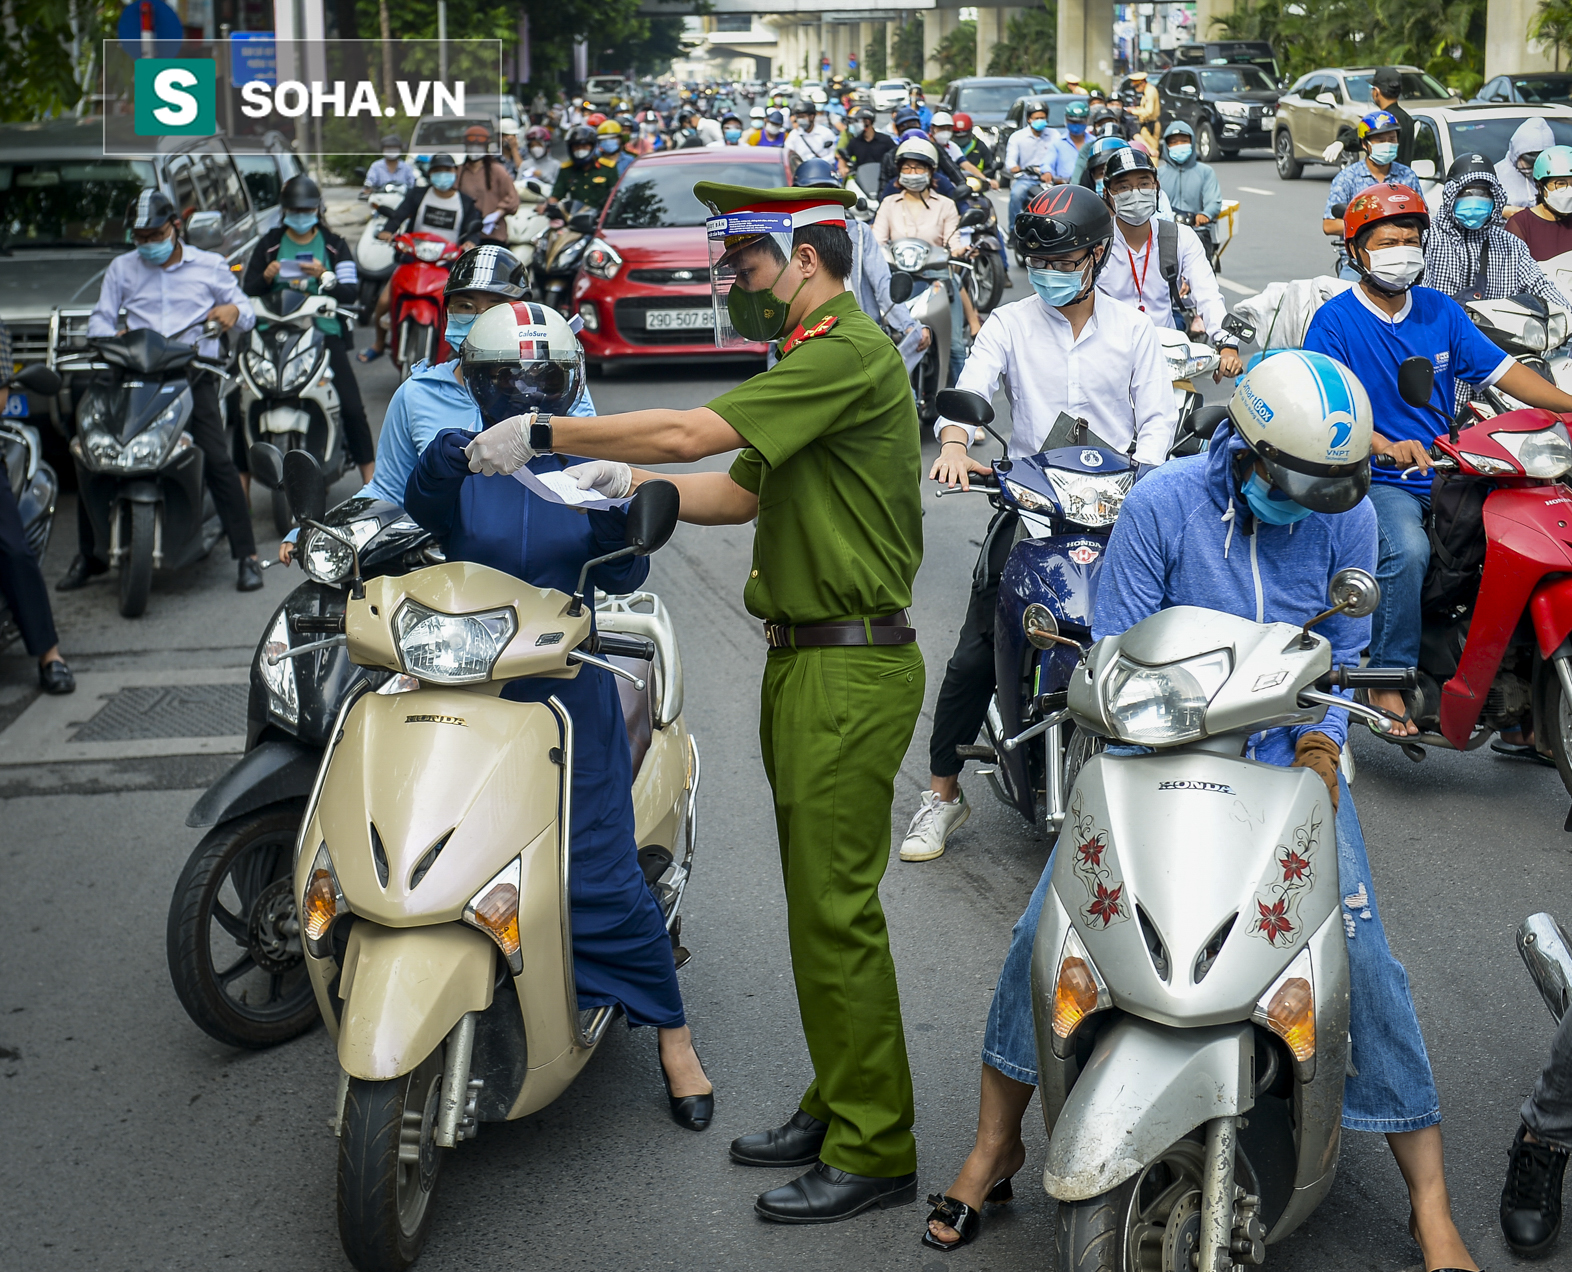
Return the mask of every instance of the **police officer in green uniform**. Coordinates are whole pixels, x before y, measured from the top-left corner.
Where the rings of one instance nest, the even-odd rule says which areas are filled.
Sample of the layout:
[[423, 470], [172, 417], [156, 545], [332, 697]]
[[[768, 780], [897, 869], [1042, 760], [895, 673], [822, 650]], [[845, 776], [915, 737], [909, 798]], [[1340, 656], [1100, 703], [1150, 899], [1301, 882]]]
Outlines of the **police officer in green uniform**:
[[649, 475], [626, 464], [684, 462], [743, 448], [727, 473], [677, 474], [684, 520], [699, 524], [757, 524], [745, 605], [763, 623], [767, 641], [760, 728], [765, 771], [773, 789], [795, 982], [814, 1078], [787, 1124], [733, 1141], [730, 1155], [743, 1165], [812, 1167], [798, 1179], [758, 1197], [755, 1210], [765, 1219], [797, 1223], [831, 1222], [916, 1199], [913, 1095], [894, 967], [878, 890], [890, 854], [893, 781], [910, 741], [923, 697], [925, 668], [906, 612], [921, 554], [919, 430], [904, 367], [895, 347], [843, 286], [853, 260], [844, 214], [857, 195], [841, 189], [755, 189], [700, 182], [694, 193], [714, 211], [709, 224], [719, 346], [783, 339], [777, 364], [699, 409], [650, 409], [605, 417], [509, 420], [478, 435], [468, 451], [477, 472], [512, 472], [546, 449], [600, 459], [571, 470], [583, 486], [617, 499]]

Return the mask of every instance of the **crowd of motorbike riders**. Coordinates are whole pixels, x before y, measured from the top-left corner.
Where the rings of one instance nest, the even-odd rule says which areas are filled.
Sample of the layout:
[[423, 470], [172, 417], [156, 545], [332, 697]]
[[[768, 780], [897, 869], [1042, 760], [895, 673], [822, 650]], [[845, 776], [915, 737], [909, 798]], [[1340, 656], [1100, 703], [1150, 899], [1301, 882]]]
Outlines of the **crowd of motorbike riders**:
[[[847, 224], [869, 247], [912, 236], [964, 253], [955, 198], [1009, 181], [1006, 247], [1023, 266], [1031, 294], [982, 314], [957, 295], [952, 383], [988, 399], [1003, 387], [1013, 408], [1008, 457], [1034, 456], [1064, 414], [1134, 460], [1136, 474], [1111, 540], [1093, 636], [1118, 633], [1146, 612], [1186, 603], [1297, 625], [1323, 604], [1303, 586], [1347, 564], [1367, 566], [1382, 586], [1379, 605], [1349, 652], [1382, 667], [1418, 663], [1430, 485], [1406, 480], [1430, 472], [1436, 413], [1404, 400], [1397, 367], [1416, 353], [1432, 365], [1439, 399], [1466, 405], [1469, 391], [1492, 387], [1526, 405], [1572, 414], [1572, 398], [1487, 341], [1458, 302], [1530, 294], [1572, 310], [1538, 264], [1572, 250], [1572, 150], [1525, 123], [1504, 161], [1461, 155], [1428, 201], [1407, 161], [1413, 130], [1384, 72], [1376, 108], [1342, 142], [1349, 161], [1332, 183], [1322, 230], [1337, 240], [1346, 288], [1317, 307], [1299, 348], [1244, 359], [1228, 329], [1205, 229], [1220, 214], [1221, 190], [1182, 121], [1156, 135], [1148, 111], [1091, 96], [1069, 103], [1061, 132], [1036, 105], [996, 157], [963, 115], [930, 110], [918, 94], [882, 129], [872, 111], [779, 100], [712, 118], [698, 102], [661, 102], [617, 118], [570, 105], [547, 125], [467, 138], [465, 156], [433, 155], [421, 186], [392, 138], [365, 183], [409, 186], [391, 225], [434, 229], [462, 247], [444, 293], [449, 362], [416, 365], [394, 395], [375, 445], [356, 386], [349, 331], [327, 333], [350, 452], [370, 495], [398, 504], [448, 472], [479, 471], [464, 441], [527, 410], [594, 415], [584, 377], [483, 333], [493, 310], [499, 332], [521, 314], [572, 345], [571, 321], [530, 302], [529, 276], [498, 232], [499, 217], [518, 207], [514, 182], [537, 179], [554, 203], [602, 205], [633, 158], [672, 147], [783, 146], [797, 186], [843, 186], [878, 164], [874, 218]], [[1386, 945], [1341, 759], [1347, 714], [1333, 709], [1322, 724], [1259, 735], [1255, 758], [1309, 769], [1326, 783], [1343, 835], [1358, 840], [1340, 890], [1359, 895], [1364, 923], [1349, 921], [1354, 1048], [1343, 1113], [1345, 1127], [1384, 1132], [1411, 1195], [1411, 1230], [1430, 1270], [1477, 1268], [1452, 1220], [1442, 1157], [1439, 1103], [1404, 972]], [[241, 334], [255, 322], [248, 298], [291, 288], [315, 294], [356, 288], [354, 255], [325, 222], [321, 190], [303, 175], [284, 186], [282, 224], [261, 240], [238, 280], [222, 258], [183, 242], [177, 210], [160, 191], [146, 190], [126, 212], [132, 249], [109, 267], [89, 336], [158, 325], [173, 296], [201, 324]], [[1025, 1156], [1020, 1123], [1037, 1082], [1029, 982], [1030, 947], [1049, 874], [1046, 870], [1013, 939], [988, 1016], [976, 1145], [924, 1224], [923, 1244], [949, 1250], [979, 1237], [985, 1205], [1004, 1200]], [[959, 779], [995, 687], [992, 628], [1001, 570], [1017, 530], [1015, 512], [999, 511], [990, 526], [933, 716], [929, 781], [898, 851], [907, 863], [936, 860], [971, 813]], [[1562, 1178], [1572, 1135], [1572, 1017], [1568, 1013], [1512, 1143], [1499, 1220], [1516, 1254], [1547, 1256], [1560, 1235]], [[1240, 377], [1228, 413], [1203, 455], [1171, 460], [1176, 406], [1157, 331], [1177, 327], [1219, 349], [1218, 376]], [[27, 547], [7, 481], [0, 481], [0, 583], [47, 693], [72, 690], [37, 561]], [[262, 586], [247, 497], [213, 384], [195, 376], [190, 429], [245, 592]], [[677, 1121], [700, 1130], [714, 1099], [687, 1032], [674, 984], [644, 986]], [[929, 478], [959, 489], [994, 470], [971, 456], [981, 431], [941, 417]], [[800, 1112], [786, 1127], [732, 1147], [780, 1164], [814, 1158], [825, 1125]], [[888, 265], [871, 249], [849, 291], [898, 341], [911, 324], [889, 300]], [[1406, 693], [1369, 690], [1365, 702], [1385, 718], [1371, 730], [1406, 736], [1417, 732]], [[613, 498], [628, 493], [627, 466], [599, 460], [569, 469], [583, 487]], [[70, 591], [109, 567], [84, 520], [77, 555], [57, 588]], [[1527, 716], [1495, 746], [1512, 759], [1548, 763]], [[1346, 403], [1342, 425], [1328, 427], [1328, 400]], [[381, 330], [362, 363], [386, 347]]]

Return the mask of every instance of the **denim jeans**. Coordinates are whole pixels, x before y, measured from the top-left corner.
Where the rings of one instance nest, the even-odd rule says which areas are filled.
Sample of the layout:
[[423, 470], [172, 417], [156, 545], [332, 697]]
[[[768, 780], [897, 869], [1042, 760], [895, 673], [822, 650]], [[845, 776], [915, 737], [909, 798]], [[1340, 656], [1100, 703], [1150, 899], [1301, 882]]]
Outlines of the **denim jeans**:
[[967, 328], [959, 281], [952, 277], [949, 282], [951, 331], [950, 340], [950, 355], [947, 387], [954, 387], [967, 359]]
[[1024, 207], [1028, 199], [1043, 188], [1038, 179], [1021, 172], [1012, 179], [1009, 192], [1008, 223], [1009, 232], [1013, 233], [1016, 219]]
[[1428, 497], [1428, 482], [1421, 480], [1417, 491], [1411, 492], [1387, 482], [1373, 481], [1369, 496], [1378, 516], [1379, 552], [1376, 576], [1381, 589], [1381, 600], [1373, 616], [1369, 664], [1379, 667], [1412, 667], [1418, 664], [1421, 635], [1420, 598], [1430, 556], [1430, 544], [1424, 521], [1426, 506], [1419, 492]]
[[[1441, 1122], [1439, 1101], [1409, 989], [1406, 971], [1389, 949], [1375, 900], [1364, 840], [1349, 788], [1340, 776], [1340, 801], [1336, 821], [1339, 879], [1350, 968], [1350, 1029], [1352, 1054], [1345, 1086], [1342, 1124], [1346, 1129], [1388, 1133], [1418, 1130]], [[1017, 923], [989, 1013], [982, 1055], [984, 1063], [1012, 1078], [1036, 1086], [1037, 1060], [1030, 983], [1032, 947], [1053, 867], [1052, 853], [1024, 914]], [[1572, 1041], [1570, 1037], [1566, 1071], [1572, 1076]]]
[[1522, 1122], [1540, 1141], [1559, 1148], [1572, 1149], [1572, 1011], [1563, 1016], [1554, 1040], [1551, 1055], [1533, 1089], [1520, 1110]]

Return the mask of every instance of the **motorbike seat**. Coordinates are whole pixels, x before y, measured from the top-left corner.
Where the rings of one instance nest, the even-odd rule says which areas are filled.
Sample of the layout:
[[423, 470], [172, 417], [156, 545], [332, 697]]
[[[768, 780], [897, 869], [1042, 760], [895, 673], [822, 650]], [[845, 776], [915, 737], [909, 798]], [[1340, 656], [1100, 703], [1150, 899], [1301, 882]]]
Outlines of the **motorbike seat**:
[[654, 701], [654, 668], [652, 664], [639, 659], [611, 656], [608, 661], [643, 678], [647, 685], [641, 692], [631, 683], [619, 677], [616, 681], [632, 758], [632, 775], [636, 781], [653, 737]]

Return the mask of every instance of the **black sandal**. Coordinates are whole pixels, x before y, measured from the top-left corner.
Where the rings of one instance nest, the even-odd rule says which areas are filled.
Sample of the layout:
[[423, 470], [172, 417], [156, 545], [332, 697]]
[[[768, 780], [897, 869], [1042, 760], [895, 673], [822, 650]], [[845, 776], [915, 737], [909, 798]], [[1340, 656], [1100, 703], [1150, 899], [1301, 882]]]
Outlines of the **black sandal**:
[[[925, 1221], [925, 1230], [921, 1242], [925, 1246], [943, 1251], [952, 1250], [971, 1243], [981, 1233], [982, 1211], [946, 1195], [930, 1195], [927, 1200], [934, 1208]], [[1013, 1199], [1012, 1178], [1006, 1178], [995, 1185], [984, 1200], [984, 1204], [1003, 1204]], [[945, 1242], [935, 1237], [928, 1225], [935, 1221], [945, 1224], [958, 1234], [957, 1240]]]

